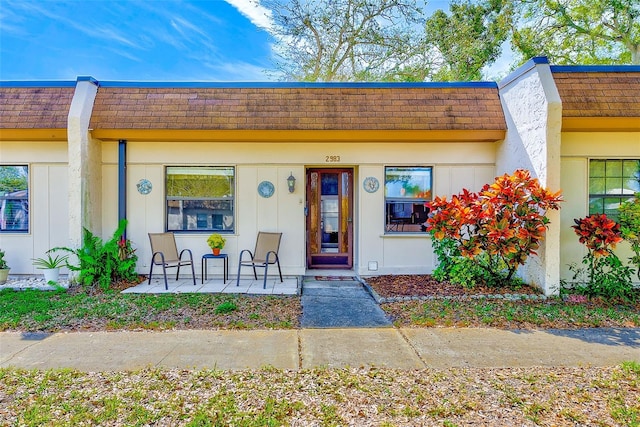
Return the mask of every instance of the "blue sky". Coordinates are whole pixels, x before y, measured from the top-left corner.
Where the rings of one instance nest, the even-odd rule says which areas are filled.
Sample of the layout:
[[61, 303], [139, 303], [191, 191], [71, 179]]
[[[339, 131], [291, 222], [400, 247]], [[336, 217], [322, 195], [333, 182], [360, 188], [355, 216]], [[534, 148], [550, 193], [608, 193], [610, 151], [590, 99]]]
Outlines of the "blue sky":
[[[0, 80], [75, 80], [77, 76], [91, 76], [99, 80], [150, 81], [260, 81], [275, 80], [274, 74], [264, 73], [272, 67], [271, 12], [255, 0], [122, 0], [116, 1], [94, 0], [55, 1], [51, 0], [0, 0]], [[448, 0], [428, 2], [428, 11], [448, 8]]]

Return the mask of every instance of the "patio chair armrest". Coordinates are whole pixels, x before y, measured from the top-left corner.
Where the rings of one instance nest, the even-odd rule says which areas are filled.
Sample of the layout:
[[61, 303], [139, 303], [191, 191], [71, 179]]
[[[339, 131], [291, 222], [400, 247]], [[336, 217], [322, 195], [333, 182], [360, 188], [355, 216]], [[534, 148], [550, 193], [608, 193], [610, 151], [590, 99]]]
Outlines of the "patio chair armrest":
[[180, 251], [179, 257], [179, 261], [182, 261], [182, 257], [183, 253], [187, 252], [189, 254], [189, 258], [192, 262], [193, 260], [193, 258], [192, 253], [190, 249], [184, 249]]
[[[158, 252], [154, 252], [152, 256], [152, 263], [157, 265], [161, 265], [165, 264], [165, 260], [164, 253], [160, 251], [156, 251]], [[162, 262], [158, 263], [156, 261], [156, 255], [160, 255], [161, 261]]]
[[270, 255], [273, 254], [275, 258], [273, 262], [274, 263], [279, 261], [277, 252], [273, 251], [269, 251], [268, 253], [267, 251], [265, 262], [268, 264], [270, 264]]
[[239, 263], [243, 263], [242, 262], [243, 255], [245, 252], [249, 254], [251, 261], [253, 261], [254, 257], [253, 253], [249, 249], [245, 249], [241, 251], [239, 257]]

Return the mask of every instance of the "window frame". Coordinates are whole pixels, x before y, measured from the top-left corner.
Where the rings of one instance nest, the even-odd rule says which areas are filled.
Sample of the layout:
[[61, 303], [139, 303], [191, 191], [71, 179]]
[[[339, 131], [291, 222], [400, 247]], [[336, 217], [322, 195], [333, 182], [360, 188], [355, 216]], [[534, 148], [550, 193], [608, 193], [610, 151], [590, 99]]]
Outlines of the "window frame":
[[[2, 195], [0, 199], [0, 234], [7, 234], [11, 233], [18, 234], [29, 234], [31, 225], [31, 194], [32, 185], [31, 180], [31, 168], [29, 164], [0, 164], [0, 167], [7, 167], [26, 168], [26, 190], [18, 190]], [[26, 210], [24, 204], [21, 204], [23, 214], [26, 220], [26, 229], [6, 229], [6, 224], [4, 224], [5, 219], [4, 216], [7, 209], [7, 200], [19, 200], [26, 201]], [[26, 191], [26, 195], [20, 197], [16, 195], [14, 198], [10, 199], [6, 196], [15, 193], [21, 192]]]
[[[235, 234], [237, 229], [237, 216], [236, 212], [237, 202], [237, 165], [232, 165], [218, 164], [216, 165], [165, 165], [164, 170], [164, 213], [165, 231], [180, 234], [214, 233], [227, 234]], [[172, 169], [183, 169], [204, 170], [208, 169], [213, 170], [223, 170], [227, 169], [232, 171], [232, 182], [230, 188], [233, 194], [229, 197], [205, 197], [169, 196], [169, 171]], [[232, 222], [229, 229], [223, 229], [214, 227], [212, 218], [212, 226], [207, 228], [175, 229], [170, 229], [170, 201], [186, 201], [218, 201], [230, 203], [231, 217]], [[210, 209], [208, 213], [193, 213], [196, 224], [204, 219], [200, 215], [210, 215], [216, 209]], [[220, 220], [224, 221], [224, 217]]]
[[[420, 225], [426, 220], [428, 213], [424, 204], [433, 200], [434, 178], [434, 165], [415, 165], [385, 165], [383, 173], [384, 179], [383, 186], [384, 208], [383, 212], [384, 232], [385, 235], [396, 235], [423, 234], [425, 230]], [[419, 170], [424, 170], [424, 173], [428, 172], [428, 188], [423, 190], [429, 194], [425, 197], [407, 197], [388, 195], [389, 172], [394, 169], [397, 170], [405, 170], [408, 172], [413, 172]], [[390, 217], [389, 207], [394, 204], [410, 204], [411, 213], [407, 216], [397, 217], [397, 221], [393, 223]], [[420, 205], [424, 207], [422, 212], [416, 212], [415, 205]], [[403, 207], [402, 212], [406, 211], [406, 207]], [[404, 228], [409, 226], [409, 230]]]
[[[611, 214], [611, 209], [606, 209], [605, 199], [616, 199], [619, 204], [634, 197], [634, 193], [626, 194], [621, 191], [625, 191], [625, 183], [629, 180], [633, 179], [633, 174], [636, 174], [638, 170], [638, 163], [640, 163], [640, 158], [597, 158], [589, 158], [587, 172], [587, 211], [589, 215], [597, 213], [605, 213], [610, 218], [617, 221], [620, 213]], [[607, 167], [607, 162], [623, 162], [621, 166], [622, 170], [622, 176], [612, 176], [610, 180], [620, 179], [620, 188], [621, 192], [615, 193], [607, 193], [608, 184]], [[604, 176], [593, 176], [594, 162], [604, 162]], [[604, 192], [592, 192], [592, 181], [598, 178], [604, 179], [602, 184]], [[625, 167], [625, 162], [636, 162], [635, 172], [629, 176], [624, 175]], [[600, 199], [602, 208], [597, 210], [592, 209], [594, 199]], [[630, 190], [635, 191], [632, 187]], [[640, 191], [639, 187], [636, 191]]]

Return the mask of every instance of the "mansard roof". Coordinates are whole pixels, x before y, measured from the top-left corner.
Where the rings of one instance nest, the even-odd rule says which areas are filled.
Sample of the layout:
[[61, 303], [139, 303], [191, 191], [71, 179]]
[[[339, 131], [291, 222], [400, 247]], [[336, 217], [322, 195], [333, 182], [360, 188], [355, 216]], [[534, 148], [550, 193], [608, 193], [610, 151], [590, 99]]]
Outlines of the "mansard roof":
[[[295, 83], [99, 82], [91, 78], [78, 78], [90, 81], [98, 87], [89, 126], [95, 138], [157, 140], [171, 135], [172, 140], [357, 141], [496, 141], [502, 139], [506, 131], [505, 116], [500, 101], [498, 84], [490, 82], [426, 83]], [[562, 130], [567, 131], [640, 131], [640, 66], [549, 66], [562, 104]], [[66, 138], [67, 120], [77, 82], [0, 82], [0, 129], [6, 135], [62, 140]], [[501, 83], [502, 87], [536, 64], [549, 64], [545, 57], [536, 57]]]
[[607, 67], [570, 67], [552, 66], [551, 70], [563, 104], [563, 116], [568, 117], [640, 117], [640, 67], [634, 72], [631, 67], [620, 67], [607, 71]]
[[606, 130], [631, 131], [640, 131], [640, 66], [551, 66], [552, 75], [562, 102], [563, 120], [563, 130], [570, 131]]
[[144, 86], [139, 87], [103, 85], [99, 88], [90, 126], [95, 129], [258, 130], [504, 130], [506, 125], [498, 94], [497, 85], [490, 83], [463, 83], [457, 84], [270, 84], [256, 85], [246, 84], [228, 87], [223, 84], [213, 85], [165, 85], [156, 87]]
[[66, 133], [68, 115], [75, 88], [75, 82], [48, 83], [42, 82], [37, 86], [22, 83], [10, 84], [0, 86], [0, 129], [18, 129], [22, 128], [33, 129], [64, 129]]

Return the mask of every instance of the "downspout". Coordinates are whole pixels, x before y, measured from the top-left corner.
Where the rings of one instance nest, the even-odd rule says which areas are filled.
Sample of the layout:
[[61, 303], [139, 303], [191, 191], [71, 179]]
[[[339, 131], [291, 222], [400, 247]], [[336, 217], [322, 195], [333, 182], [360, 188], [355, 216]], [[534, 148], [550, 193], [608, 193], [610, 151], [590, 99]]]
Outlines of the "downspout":
[[[118, 223], [127, 219], [126, 214], [127, 210], [126, 175], [126, 148], [127, 140], [122, 139], [117, 142], [119, 143], [118, 148]], [[126, 227], [123, 233], [125, 240], [127, 236]]]

